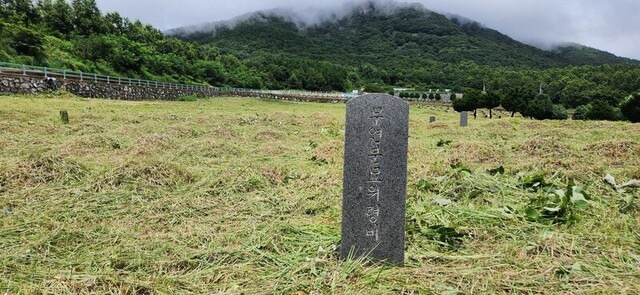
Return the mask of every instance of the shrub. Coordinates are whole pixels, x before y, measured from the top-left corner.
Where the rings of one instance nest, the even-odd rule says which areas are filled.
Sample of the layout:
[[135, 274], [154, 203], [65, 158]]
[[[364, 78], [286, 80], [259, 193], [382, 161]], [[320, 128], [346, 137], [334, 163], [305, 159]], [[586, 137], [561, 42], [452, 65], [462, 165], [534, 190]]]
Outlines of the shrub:
[[557, 120], [564, 120], [568, 119], [568, 113], [565, 107], [561, 105], [557, 104], [555, 105], [553, 105], [552, 114], [552, 119]]
[[575, 120], [588, 120], [587, 114], [591, 111], [592, 107], [591, 103], [586, 105], [582, 105], [576, 108], [573, 118]]
[[381, 86], [377, 84], [367, 84], [365, 87], [364, 92], [369, 93], [385, 93], [387, 92], [384, 87]]
[[614, 107], [603, 101], [597, 101], [592, 104], [592, 107], [589, 111], [586, 116], [588, 120], [599, 120], [614, 121], [618, 121], [623, 119], [622, 113], [619, 108]]
[[553, 116], [553, 103], [548, 95], [540, 94], [528, 105], [526, 115], [534, 118], [535, 119], [540, 120], [551, 119]]
[[634, 123], [640, 123], [640, 93], [637, 93], [631, 96], [630, 96], [620, 104], [622, 105], [620, 107], [622, 113], [626, 119]]

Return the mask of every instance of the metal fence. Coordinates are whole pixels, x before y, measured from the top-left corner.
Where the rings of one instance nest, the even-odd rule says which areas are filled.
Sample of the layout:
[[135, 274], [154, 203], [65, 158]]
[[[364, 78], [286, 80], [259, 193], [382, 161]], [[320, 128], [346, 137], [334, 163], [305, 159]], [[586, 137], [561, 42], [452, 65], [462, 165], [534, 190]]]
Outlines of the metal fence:
[[349, 99], [356, 97], [358, 94], [335, 92], [301, 91], [293, 90], [269, 90], [207, 86], [209, 85], [182, 84], [172, 83], [106, 75], [61, 69], [0, 62], [0, 74], [7, 74], [37, 76], [47, 78], [53, 78], [66, 80], [69, 79], [81, 81], [86, 81], [124, 85], [154, 87], [158, 87], [172, 89], [179, 89], [199, 91], [206, 91], [228, 93], [236, 93], [260, 95], [280, 95], [306, 97]]

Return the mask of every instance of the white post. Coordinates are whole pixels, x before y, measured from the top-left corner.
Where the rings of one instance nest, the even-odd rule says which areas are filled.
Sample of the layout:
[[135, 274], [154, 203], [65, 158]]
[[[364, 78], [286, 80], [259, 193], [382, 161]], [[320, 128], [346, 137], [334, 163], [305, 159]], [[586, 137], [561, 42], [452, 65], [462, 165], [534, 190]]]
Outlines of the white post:
[[107, 76], [107, 81], [108, 85], [110, 82], [110, 78], [111, 77]]
[[66, 70], [64, 70], [63, 73], [63, 80], [66, 80]]
[[23, 75], [26, 75], [26, 66], [24, 65], [22, 66], [23, 70]]
[[83, 74], [84, 73], [80, 72], [80, 81], [83, 81]]
[[45, 66], [44, 70], [45, 78], [48, 78], [47, 68]]

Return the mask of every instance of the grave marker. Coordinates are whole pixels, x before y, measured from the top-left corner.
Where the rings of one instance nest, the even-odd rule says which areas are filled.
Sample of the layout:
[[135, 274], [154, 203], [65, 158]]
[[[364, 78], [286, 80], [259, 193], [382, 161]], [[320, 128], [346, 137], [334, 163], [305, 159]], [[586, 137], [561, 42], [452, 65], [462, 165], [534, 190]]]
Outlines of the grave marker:
[[404, 101], [393, 96], [384, 94], [373, 94], [362, 96], [349, 101], [347, 105], [344, 164], [341, 259], [356, 258], [364, 256], [402, 266], [404, 262], [404, 249], [407, 171], [408, 133], [409, 105]]
[[60, 110], [60, 118], [62, 123], [65, 124], [69, 124], [69, 116], [67, 111], [66, 110], [62, 110], [61, 112]]
[[460, 126], [465, 127], [469, 126], [468, 125], [468, 112], [466, 111], [464, 111], [460, 113]]
[[430, 119], [430, 123], [432, 123], [436, 122], [436, 117], [435, 116], [431, 116]]

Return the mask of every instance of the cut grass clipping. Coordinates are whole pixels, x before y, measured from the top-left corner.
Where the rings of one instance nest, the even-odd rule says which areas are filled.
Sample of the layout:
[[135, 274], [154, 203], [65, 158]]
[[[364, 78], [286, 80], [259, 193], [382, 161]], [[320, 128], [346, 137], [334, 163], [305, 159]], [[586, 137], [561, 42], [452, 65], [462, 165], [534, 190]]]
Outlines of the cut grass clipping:
[[[613, 186], [601, 178], [609, 173], [625, 184], [640, 177], [640, 126], [620, 122], [532, 121], [503, 114], [503, 119], [470, 119], [469, 128], [459, 128], [459, 115], [433, 106], [411, 105], [406, 238], [406, 268], [393, 268], [360, 260], [340, 262], [336, 253], [340, 245], [345, 105], [302, 103], [236, 98], [199, 99], [190, 103], [150, 101], [137, 102], [81, 99], [66, 95], [0, 97], [0, 294], [443, 294], [479, 293], [640, 294], [640, 220], [638, 188]], [[69, 111], [69, 125], [61, 122], [59, 110]], [[438, 123], [428, 124], [430, 115], [438, 117]]]

